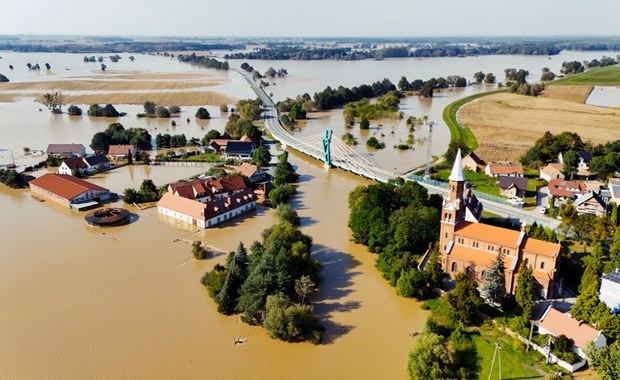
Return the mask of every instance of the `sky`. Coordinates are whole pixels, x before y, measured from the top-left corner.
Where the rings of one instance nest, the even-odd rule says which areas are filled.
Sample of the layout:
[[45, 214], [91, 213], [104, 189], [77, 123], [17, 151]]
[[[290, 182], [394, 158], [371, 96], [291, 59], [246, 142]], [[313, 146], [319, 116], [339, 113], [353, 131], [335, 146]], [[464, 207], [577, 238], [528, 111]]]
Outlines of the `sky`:
[[497, 0], [321, 0], [302, 1], [266, 0], [261, 1], [239, 0], [108, 0], [100, 1], [68, 0], [3, 1], [0, 25], [0, 34], [160, 36], [207, 36], [301, 37], [358, 36], [366, 37], [455, 36], [531, 36], [620, 35], [620, 0], [519, 0], [515, 1]]

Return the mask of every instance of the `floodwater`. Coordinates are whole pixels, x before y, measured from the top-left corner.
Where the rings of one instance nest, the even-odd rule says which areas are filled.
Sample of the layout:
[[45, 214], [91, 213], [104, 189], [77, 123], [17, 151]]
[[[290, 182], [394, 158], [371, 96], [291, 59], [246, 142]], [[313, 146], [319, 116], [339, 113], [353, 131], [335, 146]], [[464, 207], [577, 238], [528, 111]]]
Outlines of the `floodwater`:
[[586, 104], [598, 106], [609, 107], [620, 107], [620, 87], [606, 86], [595, 86], [590, 94], [586, 100]]
[[[408, 332], [421, 329], [427, 315], [415, 301], [399, 298], [374, 267], [375, 256], [349, 240], [347, 197], [353, 187], [371, 182], [336, 169], [327, 171], [320, 163], [294, 153], [290, 157], [302, 177], [293, 204], [301, 216], [303, 231], [314, 238], [313, 254], [324, 264], [324, 282], [312, 300], [327, 329], [324, 345], [290, 344], [270, 339], [261, 328], [242, 324], [237, 316], [221, 316], [199, 280], [203, 273], [224, 260], [224, 254], [201, 261], [192, 260], [190, 244], [176, 239], [199, 240], [225, 250], [234, 250], [240, 240], [248, 246], [275, 220], [272, 212], [259, 207], [256, 213], [217, 228], [201, 231], [158, 215], [155, 208], [143, 210], [128, 207], [134, 215], [132, 224], [112, 229], [88, 228], [81, 214], [51, 202], [37, 202], [29, 196], [29, 190], [12, 190], [0, 185], [0, 337], [0, 379], [47, 378], [214, 378], [300, 379], [329, 378], [405, 378], [406, 355], [413, 342]], [[91, 136], [113, 121], [52, 115], [28, 98], [14, 103], [0, 103], [0, 164], [7, 162], [12, 150], [19, 166], [41, 158], [24, 156], [21, 148], [45, 149], [48, 143], [73, 142], [89, 145]], [[313, 81], [302, 77], [314, 67], [324, 70], [320, 77], [332, 85], [368, 83], [387, 75], [359, 70], [330, 71], [335, 67], [391, 67], [394, 74], [398, 65], [411, 81], [419, 75], [406, 73], [405, 67], [418, 61], [387, 60], [379, 62], [277, 62], [290, 71], [291, 75], [273, 88], [286, 89], [285, 81]], [[136, 187], [147, 177], [159, 185], [200, 173], [201, 167], [160, 167], [138, 166], [121, 168], [96, 176], [91, 180], [120, 194], [125, 187]], [[140, 107], [119, 105], [119, 109], [130, 114], [118, 120], [127, 127], [145, 127], [155, 133], [185, 133], [187, 137], [202, 137], [209, 128], [223, 129], [226, 117], [211, 109], [216, 118], [201, 125], [192, 118], [189, 125], [180, 122], [174, 130], [167, 122], [134, 118]], [[470, 87], [463, 94], [455, 90], [431, 100], [408, 99], [401, 105], [404, 111], [435, 118], [446, 103], [480, 87]], [[137, 56], [134, 63], [149, 62], [147, 66], [132, 67], [136, 71], [176, 72], [204, 70], [161, 57]], [[296, 133], [307, 137], [331, 127], [342, 133], [342, 110], [334, 110], [321, 118], [311, 120]], [[424, 146], [404, 154], [374, 154], [373, 159], [401, 170], [418, 162], [405, 154], [424, 154]], [[60, 55], [59, 62], [32, 54], [16, 55], [22, 62], [48, 62], [55, 67], [82, 67], [81, 55]], [[386, 152], [393, 152], [392, 141], [403, 138], [403, 119], [363, 133], [385, 133]], [[230, 73], [229, 94], [238, 98], [249, 98], [248, 89], [236, 73]], [[433, 139], [433, 155], [446, 149], [447, 137], [439, 125]], [[73, 75], [89, 75], [89, 69], [71, 68], [58, 76], [70, 81]], [[513, 63], [505, 67], [526, 67], [547, 61], [540, 57], [532, 57], [529, 65]], [[12, 53], [2, 53], [0, 72], [5, 71]], [[496, 57], [498, 68], [510, 62], [510, 57]], [[26, 72], [19, 75], [38, 77], [19, 80], [40, 80], [39, 73]], [[324, 88], [320, 82], [308, 86], [308, 92]], [[234, 345], [235, 338], [247, 339], [245, 345]], [[440, 75], [459, 74], [450, 67]], [[434, 70], [438, 61], [429, 61], [429, 70]], [[196, 110], [181, 106], [189, 116]], [[426, 133], [422, 127], [415, 137], [423, 137]], [[468, 58], [449, 60], [456, 65]], [[288, 92], [298, 94], [298, 89], [293, 85]], [[591, 59], [601, 54], [591, 53], [586, 57]]]

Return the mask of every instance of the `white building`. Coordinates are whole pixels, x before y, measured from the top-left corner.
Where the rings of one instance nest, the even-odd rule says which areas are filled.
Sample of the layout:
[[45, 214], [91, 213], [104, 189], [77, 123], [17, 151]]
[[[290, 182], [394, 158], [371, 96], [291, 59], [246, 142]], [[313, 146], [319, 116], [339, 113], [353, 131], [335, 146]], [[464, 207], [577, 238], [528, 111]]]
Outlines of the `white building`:
[[620, 272], [617, 271], [605, 274], [601, 278], [600, 296], [599, 297], [600, 301], [605, 303], [614, 313], [620, 313]]

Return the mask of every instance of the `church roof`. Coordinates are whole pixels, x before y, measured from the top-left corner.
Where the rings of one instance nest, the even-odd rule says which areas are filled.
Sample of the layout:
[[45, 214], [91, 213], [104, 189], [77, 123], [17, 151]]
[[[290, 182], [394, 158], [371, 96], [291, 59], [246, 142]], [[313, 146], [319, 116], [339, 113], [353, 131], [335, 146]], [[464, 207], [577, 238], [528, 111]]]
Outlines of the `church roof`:
[[451, 181], [464, 181], [463, 168], [461, 152], [461, 150], [459, 149], [456, 156], [453, 166], [451, 174], [449, 177], [450, 182]]

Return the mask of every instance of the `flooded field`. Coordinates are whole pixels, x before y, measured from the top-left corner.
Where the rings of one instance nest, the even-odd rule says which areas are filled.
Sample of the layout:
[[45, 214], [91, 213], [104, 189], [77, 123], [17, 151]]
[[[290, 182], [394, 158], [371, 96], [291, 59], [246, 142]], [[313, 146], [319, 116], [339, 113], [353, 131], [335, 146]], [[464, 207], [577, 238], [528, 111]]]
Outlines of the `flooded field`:
[[586, 104], [598, 106], [609, 107], [620, 107], [620, 87], [604, 86], [595, 86], [592, 90], [586, 101]]

